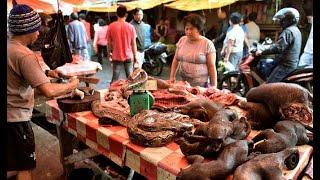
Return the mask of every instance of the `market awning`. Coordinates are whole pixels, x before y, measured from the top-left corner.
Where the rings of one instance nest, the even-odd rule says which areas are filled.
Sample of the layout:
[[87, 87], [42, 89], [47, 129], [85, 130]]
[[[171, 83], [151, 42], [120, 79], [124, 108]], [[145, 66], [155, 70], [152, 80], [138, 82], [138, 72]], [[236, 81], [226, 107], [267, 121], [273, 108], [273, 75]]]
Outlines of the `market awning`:
[[84, 10], [98, 12], [116, 12], [116, 10], [119, 4], [125, 5], [129, 11], [132, 10], [137, 7], [144, 9], [149, 9], [162, 4], [174, 1], [175, 0], [139, 0], [127, 2], [106, 1], [102, 0], [95, 0], [97, 1], [92, 0], [91, 1], [87, 1], [82, 4], [83, 5], [77, 6], [78, 11], [79, 10]]
[[[56, 11], [54, 5], [49, 3], [38, 0], [16, 0], [17, 4], [25, 4], [33, 8], [35, 11], [40, 12], [49, 13], [47, 14], [55, 13]], [[12, 5], [12, 0], [7, 0], [7, 13], [9, 13], [13, 6]]]
[[229, 5], [239, 0], [177, 0], [177, 1], [167, 4], [165, 4], [165, 7], [176, 9], [184, 11], [194, 11], [206, 9], [211, 9], [218, 8]]

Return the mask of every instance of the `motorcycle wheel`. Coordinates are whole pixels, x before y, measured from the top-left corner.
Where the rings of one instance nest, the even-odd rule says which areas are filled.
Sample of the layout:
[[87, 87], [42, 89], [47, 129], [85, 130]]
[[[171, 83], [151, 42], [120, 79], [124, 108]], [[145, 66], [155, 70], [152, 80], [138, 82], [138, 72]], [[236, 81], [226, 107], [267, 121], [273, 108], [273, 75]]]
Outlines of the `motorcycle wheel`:
[[158, 76], [162, 73], [163, 67], [163, 63], [161, 59], [159, 58], [161, 57], [157, 57], [151, 62], [153, 63], [144, 63], [142, 66], [142, 67], [147, 73], [152, 75], [154, 76]]
[[249, 90], [249, 88], [246, 81], [244, 76], [236, 74], [225, 74], [218, 83], [218, 89], [227, 89], [231, 91], [233, 93], [235, 93], [239, 95], [244, 97]]

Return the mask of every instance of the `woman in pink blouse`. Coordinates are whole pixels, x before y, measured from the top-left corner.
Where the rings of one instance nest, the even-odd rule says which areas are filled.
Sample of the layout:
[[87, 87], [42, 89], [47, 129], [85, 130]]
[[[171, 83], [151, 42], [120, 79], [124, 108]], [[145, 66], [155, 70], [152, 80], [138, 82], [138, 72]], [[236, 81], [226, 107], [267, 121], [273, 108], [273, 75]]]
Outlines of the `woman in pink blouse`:
[[215, 65], [216, 57], [216, 51], [213, 43], [208, 39], [200, 34], [204, 27], [204, 21], [200, 15], [194, 14], [190, 14], [184, 18], [185, 36], [181, 37], [177, 44], [177, 48], [175, 54], [171, 67], [170, 78], [170, 82], [174, 82], [175, 80], [177, 69], [179, 69], [179, 73], [182, 79], [183, 80], [189, 82], [193, 86], [197, 86], [206, 87], [210, 86], [208, 80], [210, 79], [211, 86], [216, 87], [217, 83], [217, 74]]
[[98, 21], [99, 27], [95, 33], [94, 39], [93, 43], [94, 51], [97, 55], [98, 59], [98, 62], [101, 64], [103, 64], [102, 58], [107, 54], [107, 34], [108, 26], [105, 21], [106, 20], [100, 19]]

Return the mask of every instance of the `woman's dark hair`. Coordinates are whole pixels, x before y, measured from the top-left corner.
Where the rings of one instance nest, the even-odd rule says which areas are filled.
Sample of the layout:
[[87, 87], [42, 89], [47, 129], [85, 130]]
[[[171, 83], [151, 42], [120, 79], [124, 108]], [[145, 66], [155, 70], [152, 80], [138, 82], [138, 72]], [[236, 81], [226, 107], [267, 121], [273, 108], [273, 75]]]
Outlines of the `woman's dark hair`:
[[106, 21], [104, 19], [100, 18], [99, 17], [98, 22], [99, 26], [105, 26], [106, 25]]
[[241, 21], [242, 15], [240, 13], [236, 12], [232, 13], [230, 16], [230, 20], [232, 23], [233, 24], [239, 24]]
[[184, 17], [183, 22], [185, 27], [187, 23], [189, 23], [193, 26], [197, 28], [200, 33], [201, 33], [204, 28], [204, 20], [201, 16], [197, 14], [192, 13]]
[[257, 13], [255, 12], [253, 12], [249, 14], [248, 19], [251, 21], [255, 21], [257, 17]]
[[79, 14], [79, 19], [85, 20], [86, 19], [86, 15], [84, 13], [80, 13], [82, 14]]
[[121, 18], [125, 17], [125, 16], [127, 13], [127, 8], [125, 6], [121, 5], [117, 8], [117, 13], [116, 11], [117, 16]]

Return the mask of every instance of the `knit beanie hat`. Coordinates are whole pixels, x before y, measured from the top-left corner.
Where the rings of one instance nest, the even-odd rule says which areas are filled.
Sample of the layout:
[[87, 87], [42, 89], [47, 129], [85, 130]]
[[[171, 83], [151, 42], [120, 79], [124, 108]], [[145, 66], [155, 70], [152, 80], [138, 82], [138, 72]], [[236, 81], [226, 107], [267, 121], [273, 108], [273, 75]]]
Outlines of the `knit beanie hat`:
[[22, 35], [35, 32], [38, 31], [41, 25], [41, 19], [38, 13], [28, 6], [23, 4], [16, 4], [10, 12], [8, 20], [9, 27], [9, 31], [14, 35]]

